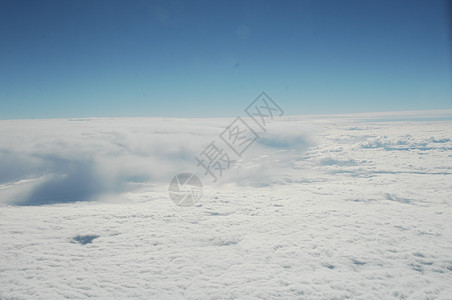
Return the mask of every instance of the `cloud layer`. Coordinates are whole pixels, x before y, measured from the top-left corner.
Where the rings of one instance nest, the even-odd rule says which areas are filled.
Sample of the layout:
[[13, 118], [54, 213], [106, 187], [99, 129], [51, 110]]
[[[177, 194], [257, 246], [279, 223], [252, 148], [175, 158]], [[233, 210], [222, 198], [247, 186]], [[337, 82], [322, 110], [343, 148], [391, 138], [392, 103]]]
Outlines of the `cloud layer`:
[[[0, 198], [2, 203], [32, 205], [92, 200], [107, 195], [112, 196], [147, 185], [166, 184], [178, 173], [188, 171], [203, 175], [204, 170], [196, 166], [195, 156], [199, 155], [211, 141], [221, 142], [218, 136], [230, 123], [233, 119], [178, 119], [137, 118], [133, 119], [79, 119], [19, 121], [2, 121], [0, 132], [1, 141], [0, 154]], [[250, 178], [259, 173], [259, 178], [265, 175], [266, 170], [278, 168], [273, 162], [264, 158], [279, 151], [306, 149], [311, 142], [305, 128], [293, 123], [290, 131], [281, 123], [276, 123], [268, 133], [258, 132], [262, 137], [241, 157], [234, 157], [231, 150], [231, 160], [237, 161], [228, 172], [224, 172], [220, 182], [238, 182], [243, 178]], [[205, 184], [209, 184], [211, 178], [206, 178]], [[227, 145], [221, 145], [227, 151]]]
[[[23, 205], [0, 205], [0, 299], [113, 299], [207, 299], [230, 298], [265, 299], [410, 299], [449, 299], [451, 294], [452, 266], [452, 159], [452, 121], [364, 121], [355, 119], [290, 117], [271, 124], [267, 131], [224, 176], [219, 184], [212, 184], [208, 177], [201, 177], [204, 184], [204, 197], [193, 207], [177, 207], [168, 197], [168, 182], [175, 173], [197, 169], [193, 158], [220, 133], [231, 120], [122, 119], [79, 121], [62, 120], [2, 122], [1, 165], [10, 171], [2, 170], [1, 200]], [[121, 201], [77, 201], [111, 199], [119, 196]]]

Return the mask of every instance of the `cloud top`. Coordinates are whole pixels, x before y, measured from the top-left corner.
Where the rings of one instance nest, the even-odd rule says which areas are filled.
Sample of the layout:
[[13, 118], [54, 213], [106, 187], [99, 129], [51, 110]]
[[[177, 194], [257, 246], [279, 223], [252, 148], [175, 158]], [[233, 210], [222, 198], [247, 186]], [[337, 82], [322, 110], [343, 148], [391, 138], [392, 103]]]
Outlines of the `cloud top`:
[[[151, 184], [166, 185], [174, 175], [185, 171], [203, 173], [202, 169], [197, 168], [195, 158], [211, 141], [219, 141], [218, 136], [228, 126], [232, 119], [174, 119], [152, 118], [123, 118], [119, 119], [68, 119], [1, 121], [0, 172], [0, 203], [34, 205], [93, 200], [107, 194], [117, 194]], [[261, 137], [248, 151], [244, 157], [235, 159], [238, 163], [234, 166], [234, 170], [224, 175], [223, 182], [239, 182], [243, 176], [249, 178], [261, 173], [257, 180], [265, 173], [265, 169], [276, 168], [274, 164], [264, 159], [268, 154], [287, 149], [305, 149], [310, 142], [305, 129], [292, 123], [292, 130], [287, 130], [287, 124], [276, 122], [268, 133], [260, 133]]]

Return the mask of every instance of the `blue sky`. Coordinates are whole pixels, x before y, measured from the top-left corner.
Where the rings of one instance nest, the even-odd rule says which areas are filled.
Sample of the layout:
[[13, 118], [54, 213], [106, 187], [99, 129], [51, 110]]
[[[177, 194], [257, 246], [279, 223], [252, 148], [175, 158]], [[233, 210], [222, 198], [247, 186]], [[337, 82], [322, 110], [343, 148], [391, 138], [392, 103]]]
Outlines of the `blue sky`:
[[369, 1], [365, 0], [323, 1], [120, 1], [76, 0], [39, 1], [1, 0], [0, 8], [0, 119], [31, 118], [147, 116], [200, 117], [236, 116], [262, 91], [266, 91], [289, 115], [435, 109], [452, 108], [451, 11], [447, 1]]

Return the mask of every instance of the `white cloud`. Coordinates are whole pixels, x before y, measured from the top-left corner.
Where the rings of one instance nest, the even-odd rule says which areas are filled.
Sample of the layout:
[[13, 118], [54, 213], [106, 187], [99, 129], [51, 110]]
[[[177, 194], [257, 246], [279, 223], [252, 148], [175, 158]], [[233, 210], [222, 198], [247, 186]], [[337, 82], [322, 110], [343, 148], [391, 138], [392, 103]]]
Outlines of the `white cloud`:
[[[135, 299], [288, 298], [328, 299], [333, 298], [429, 298], [447, 299], [451, 293], [452, 267], [452, 213], [451, 209], [452, 179], [451, 121], [368, 121], [332, 118], [287, 117], [270, 125], [266, 134], [248, 150], [234, 168], [226, 173], [218, 185], [202, 177], [205, 187], [202, 201], [194, 207], [178, 207], [168, 198], [167, 185], [172, 176], [182, 171], [196, 170], [195, 156], [233, 120], [95, 119], [83, 122], [63, 120], [1, 121], [0, 165], [5, 169], [1, 171], [0, 200], [10, 203], [35, 204], [58, 202], [93, 198], [100, 201], [71, 202], [48, 205], [24, 206], [5, 205], [0, 207], [0, 298], [38, 299], [65, 298]], [[74, 242], [76, 236], [97, 237], [87, 244]]]
[[[89, 119], [81, 121], [65, 120], [4, 121], [0, 133], [1, 138], [0, 161], [0, 183], [9, 186], [0, 191], [0, 196], [3, 203], [34, 205], [49, 203], [92, 200], [104, 194], [121, 193], [129, 190], [139, 184], [166, 184], [172, 177], [183, 171], [204, 173], [201, 168], [197, 168], [195, 158], [211, 141], [220, 142], [218, 136], [232, 120], [228, 119], [156, 119], [137, 118], [135, 119]], [[258, 164], [262, 155], [288, 149], [306, 149], [310, 142], [305, 127], [294, 124], [293, 131], [286, 131], [283, 123], [273, 123], [273, 133], [259, 133], [263, 136], [251, 147], [241, 163], [223, 177], [223, 182], [240, 180], [242, 175], [249, 179], [259, 173], [263, 175], [263, 169], [250, 166], [248, 161]], [[21, 184], [21, 180], [34, 180], [34, 184]], [[223, 145], [226, 151], [230, 151], [232, 160], [238, 160], [227, 147]], [[273, 164], [265, 163], [264, 169], [273, 168]]]

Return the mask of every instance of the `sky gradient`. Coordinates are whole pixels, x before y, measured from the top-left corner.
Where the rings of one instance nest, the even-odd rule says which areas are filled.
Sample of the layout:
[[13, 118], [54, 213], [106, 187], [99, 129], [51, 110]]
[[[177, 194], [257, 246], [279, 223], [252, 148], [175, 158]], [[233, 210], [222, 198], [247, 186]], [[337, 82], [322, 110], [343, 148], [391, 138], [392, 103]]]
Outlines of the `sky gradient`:
[[289, 115], [435, 109], [452, 108], [451, 13], [450, 1], [192, 1], [85, 1], [35, 1], [8, 0], [0, 2], [0, 119], [33, 118], [149, 116], [190, 117], [231, 117], [241, 114], [244, 108], [262, 91], [266, 91]]

